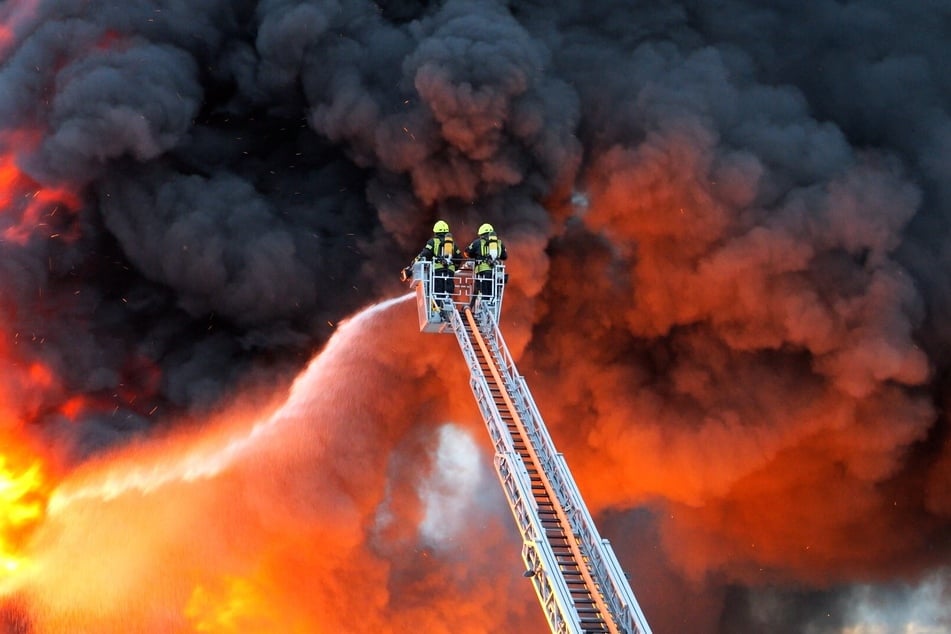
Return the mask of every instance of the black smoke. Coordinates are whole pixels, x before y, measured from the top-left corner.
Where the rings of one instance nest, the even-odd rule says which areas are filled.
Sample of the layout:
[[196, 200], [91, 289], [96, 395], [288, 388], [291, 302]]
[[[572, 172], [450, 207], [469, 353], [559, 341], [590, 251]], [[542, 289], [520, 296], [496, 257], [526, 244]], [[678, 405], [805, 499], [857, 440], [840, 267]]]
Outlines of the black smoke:
[[[400, 292], [396, 274], [418, 250], [435, 218], [446, 218], [464, 240], [485, 220], [496, 224], [513, 255], [505, 332], [593, 506], [620, 528], [613, 541], [628, 566], [649, 569], [668, 592], [698, 597], [693, 617], [657, 589], [644, 591], [643, 608], [657, 631], [834, 631], [846, 625], [851, 584], [918, 580], [950, 564], [951, 458], [946, 411], [951, 324], [951, 76], [946, 69], [951, 11], [945, 3], [837, 2], [395, 2], [272, 0], [163, 1], [7, 0], [0, 13], [0, 150], [20, 171], [0, 217], [0, 321], [9, 376], [37, 361], [51, 368], [58, 383], [45, 389], [18, 388], [38, 431], [76, 461], [175, 421], [196, 419], [242, 386], [287, 382], [329, 337], [336, 322], [371, 302]], [[26, 242], [1, 232], [24, 221], [30, 191], [72, 191], [80, 202], [49, 201]], [[88, 399], [78, 422], [66, 420], [59, 406], [75, 394]]]

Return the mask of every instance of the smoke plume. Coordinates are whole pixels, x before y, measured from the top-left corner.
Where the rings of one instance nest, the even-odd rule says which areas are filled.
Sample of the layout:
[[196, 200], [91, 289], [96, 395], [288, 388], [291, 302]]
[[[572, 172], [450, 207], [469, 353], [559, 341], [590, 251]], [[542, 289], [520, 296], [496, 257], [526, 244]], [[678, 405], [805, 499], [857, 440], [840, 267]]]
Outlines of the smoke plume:
[[[511, 254], [502, 329], [603, 533], [611, 541], [655, 632], [866, 632], [880, 627], [951, 629], [951, 442], [946, 395], [951, 359], [951, 78], [945, 70], [951, 10], [938, 1], [902, 6], [880, 0], [845, 3], [481, 1], [245, 0], [178, 1], [8, 0], [0, 8], [0, 426], [9, 466], [38, 454], [59, 487], [44, 518], [15, 532], [15, 548], [45, 570], [59, 569], [79, 550], [110, 565], [23, 577], [0, 608], [0, 622], [11, 632], [69, 631], [61, 615], [82, 613], [93, 630], [209, 631], [215, 607], [244, 602], [244, 630], [412, 631], [423, 621], [431, 631], [503, 631], [544, 627], [528, 586], [492, 568], [518, 568], [518, 544], [495, 482], [461, 359], [451, 339], [418, 335], [409, 299], [340, 323], [372, 303], [403, 295], [396, 274], [421, 248], [435, 219], [446, 219], [461, 243], [483, 222], [494, 223]], [[166, 469], [162, 486], [108, 499], [102, 485]], [[228, 465], [187, 478], [188, 455], [225, 451]], [[99, 491], [57, 508], [69, 491]], [[458, 458], [476, 451], [480, 467]], [[886, 616], [868, 606], [895, 605]]]

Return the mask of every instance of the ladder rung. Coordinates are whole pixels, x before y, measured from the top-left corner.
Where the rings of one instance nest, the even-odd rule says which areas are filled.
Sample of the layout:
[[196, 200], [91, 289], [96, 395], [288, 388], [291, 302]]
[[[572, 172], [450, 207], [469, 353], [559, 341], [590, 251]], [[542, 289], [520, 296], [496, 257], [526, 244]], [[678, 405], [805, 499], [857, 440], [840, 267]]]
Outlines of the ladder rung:
[[[588, 568], [589, 554], [579, 553], [573, 542], [577, 540], [572, 527], [565, 523], [558, 491], [551, 490], [549, 482], [561, 482], [545, 471], [549, 454], [544, 440], [545, 428], [543, 421], [534, 419], [532, 398], [513, 379], [518, 379], [518, 372], [510, 363], [505, 345], [497, 331], [490, 324], [487, 330], [481, 324], [475, 325], [474, 314], [461, 310], [463, 330], [456, 333], [461, 344], [469, 343], [471, 349], [463, 351], [475, 362], [470, 369], [474, 379], [481, 380], [481, 389], [474, 388], [481, 408], [492, 413], [486, 419], [493, 442], [499, 450], [513, 451], [519, 456], [529, 477], [529, 500], [522, 500], [522, 493], [516, 493], [520, 504], [534, 506], [535, 522], [539, 522], [548, 549], [554, 558], [554, 569], [549, 574], [560, 575], [566, 597], [575, 610], [576, 630], [590, 634], [609, 632], [613, 617], [603, 610], [613, 610], [601, 602], [600, 577], [593, 581]], [[527, 427], [521, 428], [518, 420], [523, 420]], [[536, 463], [535, 451], [541, 452]], [[481, 370], [482, 377], [475, 376]]]

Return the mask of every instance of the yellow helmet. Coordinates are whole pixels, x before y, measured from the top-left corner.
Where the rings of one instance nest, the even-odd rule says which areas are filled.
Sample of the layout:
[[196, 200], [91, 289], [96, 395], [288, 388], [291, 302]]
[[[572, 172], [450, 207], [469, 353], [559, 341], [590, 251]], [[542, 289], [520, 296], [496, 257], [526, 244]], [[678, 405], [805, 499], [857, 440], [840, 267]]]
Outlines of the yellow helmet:
[[485, 235], [483, 234], [494, 232], [494, 229], [492, 225], [487, 223], [483, 223], [478, 230], [478, 235]]
[[449, 224], [442, 220], [439, 220], [434, 224], [433, 229], [433, 233], [449, 233]]

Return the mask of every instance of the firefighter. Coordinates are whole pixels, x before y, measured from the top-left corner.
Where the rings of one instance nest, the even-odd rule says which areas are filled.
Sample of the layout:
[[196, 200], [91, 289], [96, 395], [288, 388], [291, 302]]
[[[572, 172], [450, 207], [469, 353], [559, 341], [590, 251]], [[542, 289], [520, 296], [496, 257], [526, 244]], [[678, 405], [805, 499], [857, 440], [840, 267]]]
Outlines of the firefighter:
[[436, 299], [440, 300], [440, 304], [445, 311], [451, 308], [451, 298], [455, 290], [454, 279], [456, 267], [461, 264], [463, 256], [460, 249], [455, 244], [447, 222], [439, 220], [433, 225], [433, 234], [414, 261], [426, 260], [433, 262], [434, 280], [433, 294]]
[[507, 252], [504, 244], [498, 236], [491, 224], [485, 223], [478, 228], [478, 237], [465, 248], [465, 255], [475, 261], [474, 266], [475, 277], [472, 296], [470, 300], [470, 308], [474, 309], [477, 297], [491, 297], [493, 293], [493, 269], [496, 264], [507, 259]]

